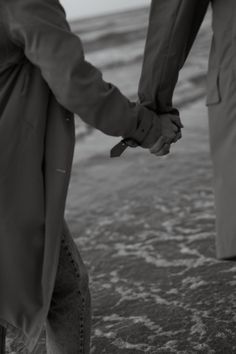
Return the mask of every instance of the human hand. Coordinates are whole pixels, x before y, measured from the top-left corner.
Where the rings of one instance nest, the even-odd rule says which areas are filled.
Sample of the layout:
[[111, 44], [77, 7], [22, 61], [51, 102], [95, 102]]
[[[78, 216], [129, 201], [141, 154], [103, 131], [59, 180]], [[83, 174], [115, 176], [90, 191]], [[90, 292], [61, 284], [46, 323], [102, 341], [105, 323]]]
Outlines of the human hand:
[[161, 136], [156, 142], [150, 149], [150, 153], [154, 154], [157, 156], [163, 156], [169, 154], [170, 150], [170, 147], [172, 143], [176, 143], [178, 140], [182, 138], [182, 135], [181, 130], [183, 127], [179, 116], [178, 115], [168, 114], [164, 114], [166, 115], [161, 115]]
[[[152, 111], [144, 107], [141, 108], [145, 114], [143, 115], [145, 120], [147, 113], [152, 118], [151, 122], [151, 126], [146, 134], [144, 139], [140, 141], [135, 135], [126, 137], [117, 144], [111, 149], [111, 157], [118, 157], [125, 151], [127, 147], [134, 147], [141, 146], [142, 148], [149, 149], [151, 153], [160, 156], [165, 155], [169, 153], [170, 145], [175, 142], [181, 138], [181, 129], [183, 126], [180, 120], [179, 115], [173, 114], [157, 115]], [[145, 131], [143, 125], [139, 123], [139, 134], [140, 136], [140, 131], [144, 133]]]

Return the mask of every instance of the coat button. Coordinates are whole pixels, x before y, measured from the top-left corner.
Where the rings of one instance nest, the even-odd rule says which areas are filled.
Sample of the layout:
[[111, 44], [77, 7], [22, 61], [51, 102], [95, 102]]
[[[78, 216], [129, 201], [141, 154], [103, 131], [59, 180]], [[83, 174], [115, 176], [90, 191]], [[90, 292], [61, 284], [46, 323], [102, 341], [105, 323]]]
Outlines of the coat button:
[[69, 112], [67, 112], [65, 116], [66, 116], [66, 121], [69, 122], [71, 121], [71, 113]]

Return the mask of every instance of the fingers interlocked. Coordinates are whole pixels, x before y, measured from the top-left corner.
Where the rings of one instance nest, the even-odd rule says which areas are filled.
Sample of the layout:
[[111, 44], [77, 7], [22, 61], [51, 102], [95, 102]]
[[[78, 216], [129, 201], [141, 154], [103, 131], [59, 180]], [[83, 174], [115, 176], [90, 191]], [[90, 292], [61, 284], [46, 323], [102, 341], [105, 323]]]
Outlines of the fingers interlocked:
[[183, 126], [179, 117], [180, 116], [173, 115], [167, 114], [169, 115], [165, 115], [161, 116], [162, 123], [162, 127], [161, 136], [154, 145], [150, 148], [150, 152], [155, 155], [158, 156], [163, 156], [169, 154], [170, 150], [171, 144], [175, 143], [180, 139], [182, 138], [182, 134], [181, 130]]

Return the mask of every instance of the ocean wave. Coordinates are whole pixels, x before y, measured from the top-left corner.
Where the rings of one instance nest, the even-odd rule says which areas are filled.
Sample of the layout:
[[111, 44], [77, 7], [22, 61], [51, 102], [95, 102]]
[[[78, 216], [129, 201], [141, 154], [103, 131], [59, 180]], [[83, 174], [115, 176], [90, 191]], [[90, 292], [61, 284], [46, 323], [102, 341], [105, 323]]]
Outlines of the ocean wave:
[[101, 69], [104, 69], [113, 66], [119, 66], [136, 61], [143, 56], [145, 42], [143, 38], [143, 40], [139, 40], [134, 42], [123, 45], [116, 46], [99, 50], [94, 52], [88, 53], [87, 52], [85, 56], [87, 60]]
[[92, 19], [75, 21], [71, 23], [71, 30], [80, 37], [87, 52], [96, 51], [103, 48], [132, 42], [138, 39], [145, 39], [148, 21], [148, 15], [147, 8], [144, 8], [136, 10], [130, 11], [115, 15], [108, 15]]

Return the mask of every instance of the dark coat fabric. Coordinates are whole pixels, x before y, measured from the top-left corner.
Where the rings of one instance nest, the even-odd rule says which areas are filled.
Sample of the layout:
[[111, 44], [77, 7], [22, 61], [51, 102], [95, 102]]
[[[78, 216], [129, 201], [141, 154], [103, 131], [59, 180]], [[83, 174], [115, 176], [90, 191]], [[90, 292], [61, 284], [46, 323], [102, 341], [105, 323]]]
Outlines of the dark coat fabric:
[[179, 72], [183, 66], [207, 11], [209, 3], [212, 7], [213, 20], [212, 24], [213, 34], [207, 79], [207, 103], [209, 115], [209, 126], [211, 154], [213, 163], [216, 215], [216, 254], [218, 259], [227, 259], [236, 256], [236, 220], [235, 216], [236, 202], [236, 166], [235, 162], [236, 144], [236, 82], [235, 78], [236, 34], [235, 18], [236, 12], [236, 2], [232, 0], [153, 0], [151, 5], [150, 20], [145, 51], [142, 74], [139, 85], [139, 96], [142, 103], [157, 111], [167, 112], [171, 109], [173, 93], [178, 77]]
[[0, 0], [0, 190], [0, 324], [11, 329], [23, 341], [30, 352], [34, 349], [45, 321], [49, 308], [57, 269], [61, 236], [65, 224], [64, 219], [64, 210], [72, 163], [75, 138], [74, 113], [78, 114], [85, 122], [112, 136], [131, 137], [141, 142], [153, 124], [154, 114], [139, 106], [128, 101], [117, 88], [103, 80], [101, 72], [85, 60], [82, 45], [79, 38], [71, 32], [65, 13], [58, 0]]

